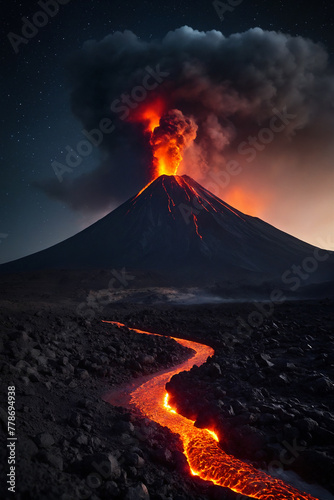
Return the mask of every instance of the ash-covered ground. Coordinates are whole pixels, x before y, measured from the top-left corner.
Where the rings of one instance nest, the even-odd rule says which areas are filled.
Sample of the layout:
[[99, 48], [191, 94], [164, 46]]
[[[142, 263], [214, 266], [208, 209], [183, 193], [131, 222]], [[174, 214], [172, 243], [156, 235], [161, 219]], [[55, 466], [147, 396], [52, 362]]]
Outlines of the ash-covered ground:
[[[183, 414], [197, 421], [197, 425], [216, 428], [224, 450], [272, 473], [297, 472], [305, 481], [314, 482], [334, 493], [334, 395], [333, 302], [329, 300], [286, 303], [267, 308], [262, 314], [262, 321], [252, 312], [260, 310], [255, 304], [235, 303], [180, 305], [151, 301], [153, 305], [124, 301], [100, 300], [98, 306], [91, 301], [99, 287], [96, 280], [94, 293], [90, 292], [88, 275], [77, 280], [60, 273], [56, 276], [29, 275], [25, 278], [2, 278], [0, 323], [1, 327], [0, 363], [1, 379], [1, 404], [0, 417], [2, 433], [1, 460], [1, 498], [14, 498], [6, 489], [7, 453], [5, 442], [7, 435], [7, 387], [15, 384], [17, 437], [16, 456], [16, 499], [67, 499], [171, 500], [240, 499], [245, 497], [203, 482], [191, 476], [177, 436], [135, 413], [106, 403], [101, 399], [105, 393], [137, 378], [174, 365], [189, 356], [189, 352], [171, 339], [142, 335], [101, 323], [102, 319], [122, 322], [131, 326], [158, 333], [182, 337], [209, 344], [217, 351], [206, 365], [174, 377], [168, 386], [172, 403]], [[327, 494], [322, 492], [317, 498], [325, 499]], [[255, 317], [261, 325], [254, 326]]]

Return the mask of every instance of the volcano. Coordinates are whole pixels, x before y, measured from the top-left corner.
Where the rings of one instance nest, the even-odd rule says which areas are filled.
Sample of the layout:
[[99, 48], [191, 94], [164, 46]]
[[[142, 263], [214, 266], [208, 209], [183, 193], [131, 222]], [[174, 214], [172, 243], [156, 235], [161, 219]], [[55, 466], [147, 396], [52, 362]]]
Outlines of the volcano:
[[[282, 282], [294, 284], [297, 279], [304, 285], [330, 281], [334, 276], [333, 253], [318, 249], [279, 230], [259, 219], [245, 214], [227, 204], [186, 175], [180, 176], [161, 175], [139, 193], [103, 218], [86, 229], [66, 240], [45, 250], [0, 266], [0, 272], [5, 273], [52, 269], [125, 269], [134, 272], [150, 272], [163, 278], [166, 284], [208, 284], [214, 281], [221, 283], [241, 283], [258, 286], [266, 282]], [[302, 270], [304, 263], [309, 268]], [[300, 266], [299, 277], [296, 270]]]

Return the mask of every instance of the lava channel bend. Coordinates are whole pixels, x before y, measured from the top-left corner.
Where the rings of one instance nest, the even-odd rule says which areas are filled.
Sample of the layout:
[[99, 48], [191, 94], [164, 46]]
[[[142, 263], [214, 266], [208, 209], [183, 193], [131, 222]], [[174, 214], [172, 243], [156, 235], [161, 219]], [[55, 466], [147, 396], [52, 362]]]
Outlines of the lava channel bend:
[[[174, 433], [179, 435], [184, 447], [184, 453], [186, 457], [192, 474], [220, 486], [228, 488], [236, 492], [249, 497], [262, 500], [318, 500], [308, 494], [301, 492], [292, 486], [285, 483], [281, 480], [270, 476], [248, 464], [224, 452], [219, 445], [218, 438], [214, 431], [207, 429], [200, 429], [194, 426], [194, 422], [177, 413], [169, 404], [165, 386], [172, 376], [182, 371], [188, 371], [195, 365], [199, 366], [205, 363], [208, 357], [214, 355], [214, 350], [209, 346], [191, 341], [174, 337], [166, 336], [172, 338], [180, 344], [193, 350], [195, 354], [187, 360], [173, 368], [151, 376], [147, 381], [138, 386], [130, 392], [130, 404], [135, 406], [145, 416], [163, 426], [167, 427]], [[163, 336], [133, 328], [128, 329], [141, 334]], [[121, 327], [127, 327], [122, 323], [110, 321], [103, 321]]]

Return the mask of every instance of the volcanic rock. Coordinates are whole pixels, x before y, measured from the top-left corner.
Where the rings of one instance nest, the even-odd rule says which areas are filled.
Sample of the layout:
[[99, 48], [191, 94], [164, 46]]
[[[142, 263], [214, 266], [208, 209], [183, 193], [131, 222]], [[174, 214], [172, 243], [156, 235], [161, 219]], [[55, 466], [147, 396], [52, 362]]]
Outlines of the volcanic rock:
[[38, 447], [43, 448], [50, 448], [55, 442], [55, 441], [52, 435], [48, 433], [42, 433], [38, 435], [37, 435], [35, 439], [35, 441]]
[[121, 474], [121, 469], [117, 460], [111, 453], [98, 453], [90, 455], [84, 457], [82, 465], [87, 474], [94, 473], [99, 473], [104, 479], [113, 480], [118, 479]]
[[125, 500], [150, 500], [150, 496], [147, 488], [143, 483], [139, 483], [136, 487], [130, 487], [127, 492], [125, 496]]

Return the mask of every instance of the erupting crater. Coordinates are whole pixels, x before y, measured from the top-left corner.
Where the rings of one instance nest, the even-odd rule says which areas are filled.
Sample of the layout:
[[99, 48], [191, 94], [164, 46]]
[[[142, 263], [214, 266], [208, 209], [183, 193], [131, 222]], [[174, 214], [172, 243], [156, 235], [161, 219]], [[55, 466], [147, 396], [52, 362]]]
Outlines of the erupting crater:
[[183, 153], [195, 140], [197, 133], [197, 126], [191, 117], [186, 117], [179, 109], [171, 109], [166, 112], [166, 105], [162, 99], [157, 99], [156, 101], [134, 113], [131, 120], [143, 124], [145, 132], [148, 136], [149, 143], [152, 150], [153, 160], [153, 180], [162, 175], [176, 175], [178, 171], [179, 166], [183, 159]]
[[[180, 372], [189, 370], [195, 365], [199, 366], [206, 362], [207, 358], [214, 354], [214, 350], [209, 346], [180, 338], [170, 337], [182, 345], [193, 350], [195, 354], [189, 359], [169, 370], [153, 375], [145, 382], [132, 389], [130, 393], [130, 407], [135, 406], [145, 416], [163, 426], [167, 427], [174, 433], [179, 435], [184, 447], [184, 453], [186, 457], [192, 474], [218, 485], [255, 499], [268, 500], [318, 500], [308, 494], [302, 492], [278, 479], [274, 478], [246, 463], [224, 452], [219, 445], [219, 439], [214, 430], [200, 429], [194, 426], [194, 422], [178, 414], [176, 410], [169, 405], [168, 396], [165, 386], [172, 376]], [[151, 335], [161, 335], [132, 328], [136, 333]], [[122, 323], [110, 321], [104, 321], [120, 327], [125, 327]], [[115, 399], [111, 396], [105, 399], [112, 404]]]

